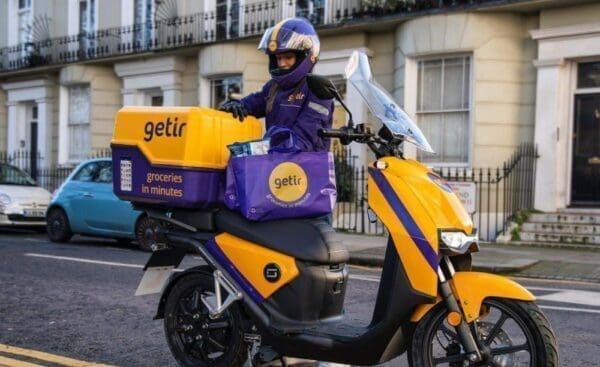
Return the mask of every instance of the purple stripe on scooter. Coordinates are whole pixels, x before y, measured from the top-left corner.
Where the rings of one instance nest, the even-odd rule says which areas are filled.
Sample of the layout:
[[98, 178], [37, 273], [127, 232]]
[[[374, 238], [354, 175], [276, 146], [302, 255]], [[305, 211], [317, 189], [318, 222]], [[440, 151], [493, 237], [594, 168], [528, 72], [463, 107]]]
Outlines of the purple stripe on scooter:
[[206, 242], [205, 246], [208, 251], [213, 257], [228, 273], [243, 289], [258, 305], [264, 302], [264, 298], [238, 270], [235, 266], [227, 257], [222, 251], [214, 239], [212, 239]]
[[436, 272], [439, 264], [439, 259], [438, 255], [427, 240], [414, 220], [394, 190], [384, 176], [379, 170], [373, 168], [369, 168], [369, 174], [373, 177], [374, 181], [379, 188], [406, 229], [414, 242], [433, 270]]

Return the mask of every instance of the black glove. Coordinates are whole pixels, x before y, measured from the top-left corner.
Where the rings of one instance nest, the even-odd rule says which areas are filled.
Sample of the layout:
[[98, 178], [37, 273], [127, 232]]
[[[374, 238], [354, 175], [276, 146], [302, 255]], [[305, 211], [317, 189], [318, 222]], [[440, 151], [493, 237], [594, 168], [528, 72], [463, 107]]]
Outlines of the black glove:
[[248, 114], [248, 112], [241, 102], [237, 100], [227, 100], [221, 105], [220, 110], [232, 113], [233, 117], [237, 118], [241, 121], [245, 120], [244, 119]]

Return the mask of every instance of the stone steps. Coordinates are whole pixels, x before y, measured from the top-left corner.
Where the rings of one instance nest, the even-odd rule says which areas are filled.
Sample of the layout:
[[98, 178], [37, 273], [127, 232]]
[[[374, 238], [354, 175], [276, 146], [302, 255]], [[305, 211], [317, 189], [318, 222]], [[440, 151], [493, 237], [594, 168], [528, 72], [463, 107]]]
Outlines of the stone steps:
[[559, 223], [582, 224], [591, 224], [600, 225], [600, 213], [573, 213], [562, 212], [558, 213], [537, 213], [533, 214], [529, 217], [527, 222], [548, 223]]
[[540, 213], [532, 214], [525, 223], [521, 226], [520, 237], [520, 241], [534, 243], [571, 244], [600, 245], [600, 212], [559, 212], [557, 213]]
[[553, 243], [576, 244], [589, 244], [600, 245], [600, 235], [592, 236], [594, 235], [582, 235], [547, 233], [521, 232], [520, 237], [521, 242], [532, 242]]
[[588, 224], [557, 223], [541, 222], [532, 222], [528, 221], [522, 225], [521, 232], [531, 232], [543, 234], [562, 234], [585, 235], [593, 235], [600, 236], [600, 225]]

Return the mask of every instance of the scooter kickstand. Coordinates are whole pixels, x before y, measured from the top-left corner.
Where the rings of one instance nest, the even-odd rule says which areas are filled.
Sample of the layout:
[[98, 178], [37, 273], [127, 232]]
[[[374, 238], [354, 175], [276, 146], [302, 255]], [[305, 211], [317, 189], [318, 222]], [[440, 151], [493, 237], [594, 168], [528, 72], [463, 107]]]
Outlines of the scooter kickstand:
[[258, 354], [261, 344], [261, 336], [258, 334], [244, 334], [244, 340], [248, 345], [248, 356], [246, 361], [242, 367], [259, 367], [254, 364], [255, 358]]

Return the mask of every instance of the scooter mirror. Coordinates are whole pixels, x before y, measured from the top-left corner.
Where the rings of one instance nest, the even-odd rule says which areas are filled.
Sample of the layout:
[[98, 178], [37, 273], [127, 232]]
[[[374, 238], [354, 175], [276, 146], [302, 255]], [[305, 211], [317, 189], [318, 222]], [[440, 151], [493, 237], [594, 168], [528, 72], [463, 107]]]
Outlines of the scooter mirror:
[[339, 98], [339, 94], [335, 86], [328, 78], [318, 75], [312, 74], [307, 75], [307, 83], [311, 91], [320, 99], [328, 99]]
[[317, 98], [322, 99], [331, 99], [335, 98], [342, 106], [346, 111], [348, 113], [349, 117], [347, 125], [349, 128], [353, 128], [353, 119], [351, 111], [347, 107], [341, 97], [334, 84], [327, 78], [323, 76], [312, 74], [307, 74], [307, 82], [308, 86], [312, 93], [314, 93]]

